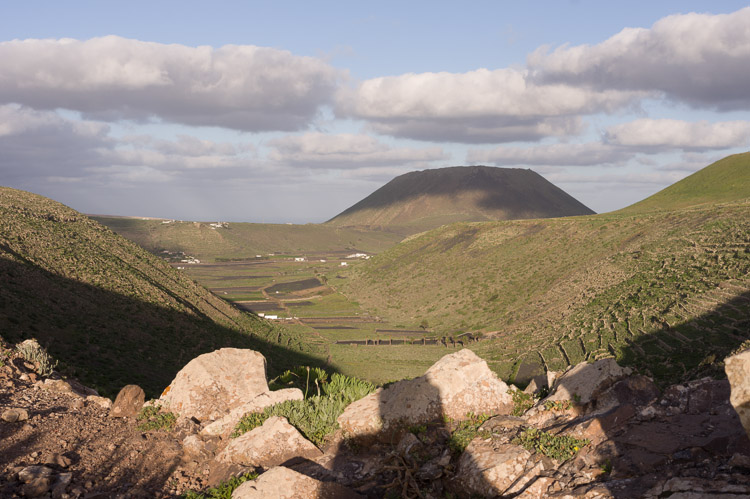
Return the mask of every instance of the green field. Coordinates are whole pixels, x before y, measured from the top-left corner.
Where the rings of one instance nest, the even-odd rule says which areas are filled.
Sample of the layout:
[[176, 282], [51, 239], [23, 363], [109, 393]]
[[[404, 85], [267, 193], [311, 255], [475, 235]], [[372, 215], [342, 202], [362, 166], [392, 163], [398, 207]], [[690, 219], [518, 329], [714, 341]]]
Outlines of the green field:
[[[336, 368], [378, 382], [417, 375], [453, 346], [431, 345], [371, 345], [375, 341], [447, 338], [464, 332], [483, 333], [483, 341], [466, 345], [484, 358], [503, 378], [523, 382], [543, 370], [558, 370], [581, 361], [611, 356], [665, 383], [707, 374], [721, 375], [721, 359], [750, 336], [750, 153], [728, 157], [642, 202], [619, 212], [577, 217], [454, 224], [411, 236], [396, 245], [397, 236], [386, 232], [358, 231], [361, 240], [352, 240], [347, 229], [332, 233], [329, 226], [263, 226], [255, 224], [230, 224], [228, 228], [211, 229], [205, 224], [120, 220], [113, 227], [158, 251], [183, 251], [202, 260], [201, 264], [172, 264], [183, 267], [186, 274], [241, 308], [282, 318], [278, 323]], [[377, 254], [369, 260], [344, 260], [352, 248], [367, 249]], [[368, 346], [336, 343], [368, 340]]]

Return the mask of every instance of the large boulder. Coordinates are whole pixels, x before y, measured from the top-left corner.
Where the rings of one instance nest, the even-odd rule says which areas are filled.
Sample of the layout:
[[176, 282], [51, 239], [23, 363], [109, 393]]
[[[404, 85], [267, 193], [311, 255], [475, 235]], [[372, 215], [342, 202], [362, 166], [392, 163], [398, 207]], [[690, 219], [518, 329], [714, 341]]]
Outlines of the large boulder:
[[257, 479], [245, 482], [232, 493], [232, 499], [318, 499], [322, 498], [329, 499], [354, 499], [362, 497], [349, 489], [334, 482], [322, 482], [287, 468], [280, 466], [271, 469], [260, 475]]
[[264, 408], [278, 404], [286, 401], [295, 400], [302, 400], [304, 396], [301, 390], [297, 388], [289, 388], [275, 391], [271, 391], [260, 394], [251, 400], [232, 410], [224, 417], [215, 421], [202, 429], [200, 432], [206, 435], [225, 435], [233, 430], [236, 425], [245, 414], [257, 412], [262, 412]]
[[731, 387], [730, 402], [732, 406], [739, 416], [741, 423], [750, 438], [750, 349], [749, 349], [725, 359], [725, 370]]
[[587, 405], [598, 395], [618, 381], [632, 373], [631, 368], [623, 368], [617, 364], [615, 360], [611, 358], [599, 360], [591, 364], [584, 362], [576, 365], [557, 378], [554, 382], [554, 390], [544, 401], [557, 401], [570, 400], [582, 405]]
[[302, 458], [312, 459], [321, 456], [322, 452], [317, 447], [302, 436], [297, 429], [290, 425], [284, 417], [271, 417], [260, 426], [232, 440], [227, 446], [217, 457], [218, 462], [231, 463], [246, 466], [268, 468], [284, 464]]
[[491, 441], [486, 441], [480, 438], [475, 438], [469, 445], [459, 459], [458, 470], [455, 478], [463, 491], [484, 497], [495, 497], [511, 493], [516, 493], [524, 489], [524, 485], [537, 475], [542, 470], [534, 468], [528, 472], [526, 468], [530, 463], [531, 453], [521, 446], [510, 444], [495, 444]]
[[490, 370], [486, 362], [467, 349], [445, 356], [426, 371], [425, 375], [411, 380], [400, 381], [384, 389], [379, 390], [349, 405], [337, 420], [346, 435], [357, 437], [388, 433], [392, 429], [424, 422], [440, 420], [443, 416], [458, 420], [466, 419], [468, 413], [507, 414], [511, 412], [513, 404], [507, 385]]
[[225, 348], [198, 356], [187, 364], [163, 392], [160, 398], [161, 404], [184, 417], [193, 417], [200, 421], [211, 421], [223, 417], [232, 410], [263, 393], [268, 391], [266, 376], [266, 361], [262, 354], [248, 349]]
[[127, 385], [119, 391], [111, 410], [110, 416], [115, 417], [135, 417], [141, 409], [145, 401], [145, 394], [142, 388], [137, 385]]

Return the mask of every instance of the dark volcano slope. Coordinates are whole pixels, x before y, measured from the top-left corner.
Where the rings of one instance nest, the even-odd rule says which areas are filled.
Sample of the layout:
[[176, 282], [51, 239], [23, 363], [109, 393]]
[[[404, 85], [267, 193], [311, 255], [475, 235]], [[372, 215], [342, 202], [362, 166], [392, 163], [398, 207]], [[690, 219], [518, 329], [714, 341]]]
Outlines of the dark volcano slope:
[[408, 173], [395, 178], [369, 196], [325, 223], [338, 226], [365, 226], [412, 233], [459, 221], [487, 221], [517, 219], [546, 218], [593, 214], [594, 212], [562, 190], [531, 170], [477, 166], [434, 169]]

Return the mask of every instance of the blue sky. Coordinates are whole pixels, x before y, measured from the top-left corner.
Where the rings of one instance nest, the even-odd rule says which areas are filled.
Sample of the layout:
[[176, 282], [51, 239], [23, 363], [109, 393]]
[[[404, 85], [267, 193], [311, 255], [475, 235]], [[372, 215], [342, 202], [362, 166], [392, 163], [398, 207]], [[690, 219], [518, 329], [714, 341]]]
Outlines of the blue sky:
[[4, 2], [0, 13], [0, 183], [46, 195], [84, 212], [187, 219], [307, 223], [327, 220], [398, 174], [420, 169], [475, 164], [534, 169], [598, 212], [618, 209], [651, 194], [719, 158], [749, 149], [750, 127], [750, 10], [741, 2], [471, 2], [460, 7], [451, 2], [186, 2], [186, 1]]

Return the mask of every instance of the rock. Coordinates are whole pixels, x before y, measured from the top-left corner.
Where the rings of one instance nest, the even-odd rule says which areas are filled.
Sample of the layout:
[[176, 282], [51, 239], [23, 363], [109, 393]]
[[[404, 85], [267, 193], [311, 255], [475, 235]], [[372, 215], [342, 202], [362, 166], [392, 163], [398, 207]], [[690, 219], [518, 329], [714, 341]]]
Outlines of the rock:
[[84, 401], [81, 399], [77, 398], [72, 402], [71, 403], [69, 407], [70, 410], [75, 412], [79, 411], [83, 409], [85, 405]]
[[651, 379], [645, 376], [639, 375], [631, 375], [624, 379], [615, 383], [609, 388], [595, 398], [591, 403], [588, 414], [599, 414], [607, 412], [619, 406], [627, 404], [637, 407], [644, 407], [656, 400], [659, 396], [659, 391], [657, 387]]
[[53, 470], [47, 466], [33, 465], [24, 468], [18, 472], [18, 478], [21, 482], [28, 483], [35, 479], [47, 477], [51, 476], [53, 474]]
[[97, 405], [103, 409], [110, 409], [113, 405], [111, 400], [105, 397], [94, 395], [90, 395], [86, 397], [86, 401], [93, 403]]
[[39, 477], [41, 478], [36, 478], [26, 483], [22, 487], [22, 493], [24, 497], [30, 498], [34, 498], [39, 497], [45, 495], [49, 491], [50, 487], [50, 477]]
[[543, 401], [555, 401], [570, 400], [582, 405], [590, 403], [595, 396], [632, 372], [631, 368], [621, 368], [614, 359], [608, 358], [589, 364], [585, 362], [578, 364], [563, 374], [556, 380], [554, 392]]
[[287, 468], [279, 466], [271, 469], [261, 475], [255, 480], [245, 482], [233, 492], [232, 499], [316, 499], [320, 498], [333, 499], [354, 499], [362, 497], [344, 486], [331, 482], [322, 482]]
[[182, 444], [184, 454], [189, 457], [197, 457], [205, 453], [206, 449], [206, 444], [196, 435], [189, 435], [183, 439]]
[[11, 408], [4, 411], [0, 417], [3, 421], [11, 423], [23, 421], [28, 420], [29, 416], [27, 410], [22, 408]]
[[467, 413], [508, 414], [512, 410], [513, 402], [507, 385], [496, 377], [484, 361], [470, 350], [466, 349], [444, 356], [422, 376], [414, 379], [397, 382], [387, 388], [379, 390], [348, 406], [338, 420], [343, 431], [350, 436], [359, 437], [378, 435], [385, 436], [408, 425], [440, 420], [445, 416], [458, 420], [466, 419]]
[[481, 425], [480, 430], [491, 431], [505, 431], [517, 429], [525, 426], [525, 421], [523, 418], [507, 415], [499, 415], [491, 418], [486, 421]]
[[110, 412], [110, 417], [135, 417], [139, 412], [145, 401], [145, 392], [137, 385], [127, 385], [121, 389], [117, 396]]
[[268, 468], [289, 462], [299, 458], [306, 458], [311, 459], [321, 456], [322, 452], [313, 444], [304, 438], [297, 429], [290, 425], [284, 417], [271, 417], [260, 426], [230, 441], [226, 448], [217, 456], [217, 460], [221, 462], [239, 464], [245, 466], [250, 466]]
[[417, 446], [418, 449], [422, 444], [420, 440], [413, 434], [408, 431], [399, 441], [396, 447], [396, 451], [400, 454], [404, 456], [409, 454], [413, 447]]
[[725, 369], [731, 388], [730, 402], [732, 406], [738, 414], [746, 433], [750, 438], [750, 349], [749, 349], [725, 359]]
[[186, 417], [193, 417], [201, 421], [211, 421], [224, 417], [232, 410], [263, 393], [269, 391], [266, 379], [266, 361], [262, 354], [248, 349], [224, 348], [216, 351], [198, 356], [180, 370], [170, 385], [163, 392], [159, 400], [172, 411]]
[[51, 495], [53, 499], [62, 498], [65, 493], [67, 488], [70, 484], [72, 480], [72, 473], [68, 472], [69, 473], [62, 473], [57, 476], [55, 481], [51, 487]]
[[304, 396], [301, 390], [297, 388], [290, 388], [274, 391], [269, 391], [259, 394], [251, 400], [230, 411], [226, 416], [213, 422], [201, 430], [201, 433], [209, 435], [224, 435], [232, 431], [241, 418], [246, 414], [256, 412], [262, 412], [264, 408], [289, 400], [302, 400]]
[[524, 484], [533, 477], [517, 480], [525, 474], [527, 463], [531, 455], [527, 450], [520, 446], [511, 444], [501, 444], [497, 445], [476, 437], [469, 445], [459, 459], [458, 468], [456, 479], [462, 489], [471, 494], [475, 494], [485, 497], [495, 497], [506, 494], [512, 486], [517, 489], [522, 489]]
[[532, 379], [527, 386], [523, 391], [524, 393], [529, 394], [534, 394], [538, 392], [542, 389], [548, 387], [548, 377], [545, 375], [541, 375], [533, 378]]

